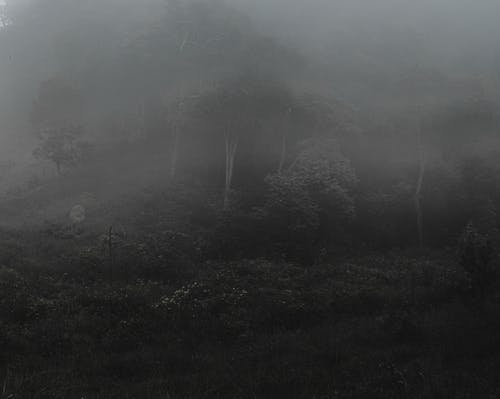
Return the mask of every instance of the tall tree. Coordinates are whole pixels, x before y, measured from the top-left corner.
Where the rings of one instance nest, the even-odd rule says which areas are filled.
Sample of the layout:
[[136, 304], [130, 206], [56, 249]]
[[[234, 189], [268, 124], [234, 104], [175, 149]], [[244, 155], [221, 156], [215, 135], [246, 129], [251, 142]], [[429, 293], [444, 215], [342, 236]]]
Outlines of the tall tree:
[[82, 140], [83, 133], [82, 122], [82, 100], [79, 92], [63, 82], [56, 80], [49, 80], [41, 84], [37, 98], [32, 106], [31, 119], [40, 144], [34, 152], [35, 157], [53, 162], [59, 175], [64, 167], [73, 164], [82, 158], [88, 151], [90, 145]]
[[[245, 151], [254, 145], [262, 135], [269, 131], [268, 127], [271, 126], [279, 130], [278, 134], [273, 136], [286, 140], [285, 136], [289, 127], [286, 122], [288, 110], [292, 107], [292, 97], [288, 90], [281, 85], [269, 80], [261, 80], [251, 76], [241, 78], [227, 82], [201, 98], [197, 107], [204, 129], [211, 133], [216, 142], [222, 142], [224, 153], [224, 189], [223, 202], [226, 209], [229, 205], [235, 171], [236, 158], [240, 147], [244, 142]], [[285, 164], [286, 148], [280, 152], [278, 162]], [[263, 137], [268, 144], [271, 137]], [[274, 165], [276, 165], [276, 158], [273, 159]]]

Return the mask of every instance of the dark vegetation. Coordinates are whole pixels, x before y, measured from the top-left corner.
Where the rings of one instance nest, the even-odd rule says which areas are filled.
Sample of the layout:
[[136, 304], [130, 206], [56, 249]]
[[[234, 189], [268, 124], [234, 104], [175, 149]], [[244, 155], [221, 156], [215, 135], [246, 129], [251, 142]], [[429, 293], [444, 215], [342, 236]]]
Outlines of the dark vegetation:
[[33, 166], [19, 158], [0, 165], [2, 197], [0, 201], [0, 398], [495, 398], [500, 396], [500, 315], [499, 249], [500, 169], [498, 60], [475, 53], [475, 62], [455, 62], [473, 55], [460, 48], [457, 54], [433, 58], [444, 43], [416, 43], [409, 37], [368, 25], [365, 40], [351, 26], [308, 47], [260, 25], [231, 3], [151, 0], [144, 2], [36, 0], [8, 2], [0, 14], [0, 88], [12, 94], [0, 97], [4, 128], [24, 138], [22, 147]]

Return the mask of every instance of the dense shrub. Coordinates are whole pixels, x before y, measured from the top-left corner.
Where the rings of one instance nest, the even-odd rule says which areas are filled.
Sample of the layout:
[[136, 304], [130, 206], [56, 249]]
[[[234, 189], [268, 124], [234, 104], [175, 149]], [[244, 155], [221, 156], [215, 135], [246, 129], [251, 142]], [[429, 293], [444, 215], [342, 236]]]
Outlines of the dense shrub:
[[285, 253], [294, 255], [309, 260], [314, 259], [312, 252], [341, 242], [345, 236], [345, 226], [348, 221], [353, 218], [355, 211], [352, 190], [356, 183], [355, 173], [347, 159], [342, 156], [335, 141], [311, 141], [303, 144], [303, 148], [296, 160], [285, 172], [272, 174], [267, 177], [268, 195], [267, 201], [262, 211], [262, 215], [270, 241], [283, 249]]

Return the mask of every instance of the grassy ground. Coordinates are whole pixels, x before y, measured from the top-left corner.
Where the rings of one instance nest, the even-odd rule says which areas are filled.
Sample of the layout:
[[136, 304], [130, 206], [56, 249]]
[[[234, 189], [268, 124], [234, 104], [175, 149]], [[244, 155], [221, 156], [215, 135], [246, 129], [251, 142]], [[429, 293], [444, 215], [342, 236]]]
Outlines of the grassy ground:
[[353, 256], [309, 267], [260, 259], [233, 261], [195, 261], [186, 259], [163, 242], [115, 237], [113, 258], [107, 251], [106, 236], [80, 234], [76, 237], [45, 231], [1, 233], [0, 264], [0, 378], [0, 398], [375, 398], [492, 398], [500, 396], [500, 297], [492, 290], [484, 305], [465, 295], [466, 279], [451, 253], [390, 252]]

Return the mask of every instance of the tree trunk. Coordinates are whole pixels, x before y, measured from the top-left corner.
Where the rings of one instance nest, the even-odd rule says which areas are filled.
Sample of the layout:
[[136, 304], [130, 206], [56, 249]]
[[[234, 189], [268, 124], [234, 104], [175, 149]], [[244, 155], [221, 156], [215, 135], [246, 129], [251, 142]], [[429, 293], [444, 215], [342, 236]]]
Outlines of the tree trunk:
[[238, 145], [238, 137], [230, 136], [232, 135], [227, 131], [225, 138], [225, 179], [224, 196], [223, 209], [227, 210], [229, 205], [230, 199], [231, 186], [233, 177], [234, 169], [234, 162], [237, 149]]
[[140, 139], [144, 137], [145, 135], [145, 102], [144, 98], [142, 98], [139, 103], [138, 109], [138, 113], [139, 119], [136, 134], [136, 139]]
[[290, 107], [287, 112], [287, 123], [285, 124], [285, 128], [282, 135], [281, 148], [280, 160], [278, 169], [278, 173], [281, 174], [282, 171], [286, 160], [287, 152], [287, 138], [288, 130], [290, 126], [290, 118], [292, 110]]
[[416, 219], [418, 239], [419, 246], [422, 247], [424, 239], [423, 230], [423, 216], [421, 202], [421, 193], [424, 180], [425, 172], [425, 157], [423, 144], [422, 137], [422, 127], [419, 123], [417, 134], [418, 145], [419, 167], [419, 172], [416, 187], [414, 199], [416, 215]]
[[61, 163], [62, 162], [56, 161], [55, 160], [56, 172], [57, 170], [57, 175], [60, 176], [62, 172]]
[[173, 131], [173, 143], [171, 159], [170, 174], [171, 177], [174, 178], [176, 174], [177, 168], [178, 155], [179, 133], [179, 129], [178, 125], [175, 125]]
[[3, 371], [2, 374], [3, 381], [2, 388], [0, 395], [0, 399], [2, 399], [6, 397], [7, 385], [9, 377], [9, 369], [7, 365], [2, 371]]
[[170, 170], [170, 175], [173, 179], [177, 173], [178, 155], [179, 144], [181, 129], [184, 123], [184, 105], [185, 97], [181, 88], [178, 101], [174, 106], [174, 110], [172, 128], [172, 140], [173, 138], [172, 148]]

